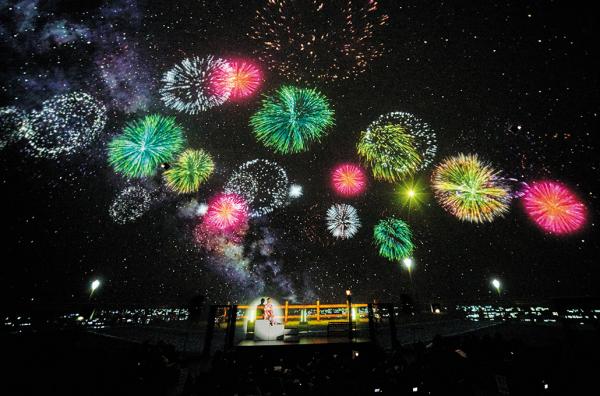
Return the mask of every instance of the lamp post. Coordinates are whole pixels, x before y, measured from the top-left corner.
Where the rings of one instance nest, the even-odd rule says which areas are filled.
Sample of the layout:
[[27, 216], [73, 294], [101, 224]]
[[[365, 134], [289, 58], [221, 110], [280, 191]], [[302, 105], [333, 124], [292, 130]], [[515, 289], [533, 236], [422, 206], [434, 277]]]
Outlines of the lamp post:
[[100, 280], [96, 279], [92, 281], [90, 287], [91, 292], [90, 293], [90, 299], [94, 292], [100, 285], [101, 284]]
[[[95, 291], [95, 290], [99, 288], [101, 284], [100, 280], [96, 279], [92, 281], [90, 285], [90, 291], [89, 300], [91, 301], [93, 295]], [[95, 312], [95, 307], [93, 307], [89, 319], [90, 321], [93, 317]]]
[[404, 267], [408, 270], [410, 279], [411, 279], [412, 282], [412, 273], [411, 271], [414, 264], [413, 258], [407, 257], [403, 259], [403, 263]]
[[352, 342], [353, 336], [352, 315], [352, 302], [351, 298], [352, 298], [351, 290], [347, 288], [346, 293], [346, 294], [348, 309], [348, 316], [349, 334], [348, 332], [349, 341]]

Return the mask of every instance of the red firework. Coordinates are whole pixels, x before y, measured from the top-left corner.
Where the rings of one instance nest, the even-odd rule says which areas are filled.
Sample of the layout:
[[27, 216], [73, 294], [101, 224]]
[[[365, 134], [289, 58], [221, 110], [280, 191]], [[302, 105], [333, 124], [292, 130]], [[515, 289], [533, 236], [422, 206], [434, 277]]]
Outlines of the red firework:
[[360, 166], [350, 163], [346, 163], [337, 166], [333, 171], [331, 175], [332, 188], [340, 195], [348, 197], [359, 195], [366, 189], [367, 181], [366, 175], [364, 171]]
[[233, 60], [228, 62], [228, 67], [224, 67], [215, 72], [212, 77], [213, 83], [213, 89], [217, 92], [227, 92], [231, 100], [241, 99], [249, 96], [256, 92], [262, 81], [262, 75], [260, 69], [250, 62]]
[[241, 229], [246, 223], [248, 219], [248, 207], [246, 202], [240, 195], [232, 193], [221, 193], [216, 196], [209, 202], [207, 212], [204, 217], [203, 221], [209, 231], [235, 232]]
[[568, 234], [577, 231], [584, 225], [586, 218], [586, 209], [584, 204], [566, 187], [562, 184], [550, 181], [533, 182], [534, 183], [526, 189], [523, 199], [526, 212], [533, 221], [544, 230], [550, 233], [557, 234]]

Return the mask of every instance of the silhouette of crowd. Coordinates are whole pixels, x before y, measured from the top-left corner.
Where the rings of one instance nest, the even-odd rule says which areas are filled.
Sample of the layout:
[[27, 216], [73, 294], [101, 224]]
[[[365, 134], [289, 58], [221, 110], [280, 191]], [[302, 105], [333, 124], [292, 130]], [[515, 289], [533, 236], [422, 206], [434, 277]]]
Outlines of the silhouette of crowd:
[[418, 343], [387, 352], [365, 345], [313, 348], [306, 350], [293, 347], [283, 347], [279, 350], [238, 350], [227, 353], [218, 352], [214, 355], [210, 371], [188, 378], [182, 393], [187, 396], [212, 394], [217, 395], [252, 395], [365, 394], [382, 393], [398, 395], [482, 395], [510, 394], [515, 395], [562, 394], [564, 390], [582, 382], [576, 380], [570, 385], [570, 380], [579, 375], [584, 380], [583, 365], [576, 363], [578, 350], [571, 345], [553, 348], [527, 346], [519, 340], [507, 340], [498, 334], [479, 337], [474, 335], [446, 338], [438, 336], [429, 344]]

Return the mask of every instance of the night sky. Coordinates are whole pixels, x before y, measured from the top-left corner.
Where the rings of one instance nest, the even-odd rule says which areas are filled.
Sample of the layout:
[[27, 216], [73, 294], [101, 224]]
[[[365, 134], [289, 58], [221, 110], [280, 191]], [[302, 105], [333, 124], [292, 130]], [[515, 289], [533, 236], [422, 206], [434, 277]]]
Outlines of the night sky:
[[[107, 123], [97, 139], [74, 153], [46, 159], [32, 154], [23, 140], [9, 144], [0, 152], [3, 217], [2, 292], [11, 303], [66, 304], [86, 302], [90, 281], [98, 277], [103, 283], [97, 299], [108, 304], [183, 304], [198, 291], [214, 302], [246, 302], [261, 294], [296, 301], [343, 301], [345, 289], [351, 288], [357, 301], [397, 301], [402, 294], [414, 294], [420, 300], [465, 301], [494, 299], [490, 279], [501, 279], [505, 298], [537, 300], [560, 296], [598, 295], [600, 276], [597, 261], [598, 156], [594, 137], [598, 127], [598, 71], [596, 15], [587, 5], [564, 1], [379, 1], [378, 14], [390, 16], [369, 40], [384, 53], [368, 62], [365, 72], [344, 80], [312, 79], [309, 72], [299, 84], [257, 59], [265, 50], [264, 43], [251, 37], [256, 13], [267, 1], [0, 1], [1, 107], [12, 106], [28, 113], [41, 107], [42, 102], [62, 93], [87, 92], [107, 108]], [[576, 193], [588, 209], [585, 228], [567, 237], [544, 233], [527, 216], [519, 199], [514, 199], [506, 216], [481, 225], [458, 220], [439, 205], [430, 188], [431, 172], [437, 162], [461, 152], [478, 154], [507, 176], [525, 182], [543, 179], [559, 180]], [[338, 162], [360, 162], [355, 149], [360, 133], [379, 116], [394, 111], [406, 111], [427, 122], [438, 136], [438, 151], [433, 165], [413, 176], [425, 190], [422, 204], [409, 210], [399, 201], [399, 184], [376, 181], [370, 176], [366, 194], [349, 200], [335, 195], [329, 184], [329, 173]], [[258, 158], [275, 161], [285, 169], [290, 182], [302, 185], [303, 195], [269, 214], [250, 221], [241, 258], [222, 257], [205, 251], [194, 241], [193, 228], [201, 220], [182, 209], [192, 198], [203, 203], [218, 192], [241, 163]], [[140, 180], [126, 180], [107, 164], [107, 144], [128, 122], [152, 113], [172, 116], [184, 128], [189, 146], [206, 150], [215, 159], [216, 171], [197, 194], [179, 195], [165, 189], [161, 174]], [[255, 96], [190, 115], [166, 107], [159, 96], [162, 74], [188, 56], [252, 59], [263, 71], [264, 81]], [[256, 141], [248, 121], [260, 107], [261, 96], [289, 83], [320, 90], [328, 99], [335, 112], [335, 126], [306, 152], [284, 155], [275, 153]], [[413, 232], [415, 266], [411, 278], [402, 266], [379, 256], [373, 241], [373, 228], [379, 219], [392, 215], [407, 221]], [[151, 208], [136, 221], [117, 225], [109, 215], [109, 207], [121, 190], [134, 184], [152, 192]], [[326, 228], [325, 213], [333, 203], [349, 203], [357, 209], [363, 227], [349, 240], [335, 240]], [[331, 52], [316, 53], [321, 67], [332, 63]], [[310, 70], [298, 56], [297, 70]], [[297, 34], [303, 27], [300, 23], [289, 30]], [[336, 30], [325, 23], [315, 29]]]

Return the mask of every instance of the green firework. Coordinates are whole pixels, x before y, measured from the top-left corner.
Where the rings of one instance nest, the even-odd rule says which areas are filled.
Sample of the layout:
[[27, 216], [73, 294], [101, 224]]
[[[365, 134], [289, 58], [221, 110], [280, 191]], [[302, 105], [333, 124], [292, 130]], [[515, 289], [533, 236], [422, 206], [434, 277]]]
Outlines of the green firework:
[[214, 163], [211, 156], [203, 150], [196, 150], [188, 149], [181, 153], [176, 161], [164, 174], [166, 185], [173, 191], [183, 194], [197, 191], [200, 185], [210, 177], [214, 170]]
[[436, 196], [442, 207], [461, 220], [478, 223], [489, 222], [493, 221], [496, 217], [504, 215], [508, 211], [511, 197], [509, 187], [505, 184], [504, 180], [492, 166], [481, 160], [474, 154], [459, 154], [445, 160], [435, 168], [432, 177], [432, 187]]
[[334, 111], [330, 108], [327, 98], [319, 92], [313, 89], [307, 89], [290, 86], [283, 86], [272, 96], [267, 97], [263, 100], [261, 109], [256, 112], [250, 119], [250, 124], [257, 139], [269, 148], [273, 149], [276, 153], [286, 154], [302, 152], [307, 150], [310, 143], [320, 140], [328, 128], [334, 124]]
[[407, 133], [401, 125], [393, 124], [385, 124], [383, 125], [373, 125], [362, 132], [357, 147], [357, 152], [365, 164], [371, 168], [374, 178], [380, 180], [391, 182], [397, 182], [401, 180], [406, 176], [415, 172], [422, 162], [422, 159], [415, 146], [413, 137]]
[[374, 228], [374, 240], [379, 250], [379, 254], [383, 257], [393, 261], [400, 261], [405, 258], [411, 256], [414, 246], [412, 242], [412, 233], [408, 225], [403, 221], [390, 216], [389, 218], [380, 220]]
[[176, 123], [174, 117], [164, 117], [160, 115], [148, 115], [143, 118], [130, 122], [126, 125], [122, 134], [114, 138], [108, 145], [108, 161], [115, 171], [130, 177], [143, 177], [153, 175], [161, 163], [171, 161], [176, 154], [182, 149], [185, 141], [182, 128]]

